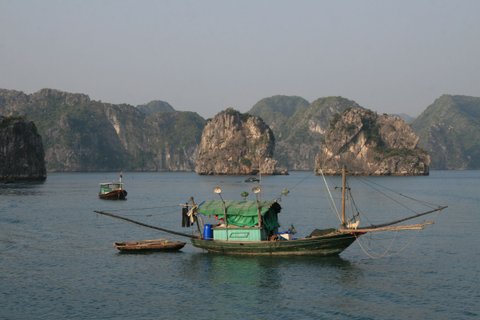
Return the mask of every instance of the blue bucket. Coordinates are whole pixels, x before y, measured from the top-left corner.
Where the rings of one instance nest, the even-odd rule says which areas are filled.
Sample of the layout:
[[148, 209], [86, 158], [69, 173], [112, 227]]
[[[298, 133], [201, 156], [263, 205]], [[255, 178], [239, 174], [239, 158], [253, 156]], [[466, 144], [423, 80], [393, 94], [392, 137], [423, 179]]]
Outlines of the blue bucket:
[[212, 225], [210, 224], [205, 224], [204, 227], [204, 231], [203, 236], [204, 240], [213, 240], [213, 232]]

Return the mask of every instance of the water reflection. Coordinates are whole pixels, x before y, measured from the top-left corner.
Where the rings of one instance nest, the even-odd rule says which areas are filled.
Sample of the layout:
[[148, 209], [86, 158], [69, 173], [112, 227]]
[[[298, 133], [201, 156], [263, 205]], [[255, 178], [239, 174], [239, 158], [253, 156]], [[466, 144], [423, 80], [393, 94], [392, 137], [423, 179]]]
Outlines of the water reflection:
[[34, 182], [22, 182], [4, 183], [0, 183], [0, 195], [26, 196], [31, 195], [38, 195], [42, 193], [39, 187], [43, 186], [45, 183], [45, 181], [36, 181]]
[[196, 278], [198, 273], [202, 274], [204, 278], [209, 280], [213, 284], [221, 285], [227, 283], [231, 285], [240, 285], [257, 286], [272, 290], [272, 292], [283, 289], [284, 287], [283, 283], [291, 280], [292, 275], [300, 273], [314, 268], [324, 274], [337, 274], [334, 276], [342, 282], [352, 282], [358, 275], [356, 266], [339, 256], [326, 257], [308, 256], [288, 256], [284, 257], [274, 256], [233, 256], [202, 253], [195, 253], [190, 256], [188, 266], [187, 276]]

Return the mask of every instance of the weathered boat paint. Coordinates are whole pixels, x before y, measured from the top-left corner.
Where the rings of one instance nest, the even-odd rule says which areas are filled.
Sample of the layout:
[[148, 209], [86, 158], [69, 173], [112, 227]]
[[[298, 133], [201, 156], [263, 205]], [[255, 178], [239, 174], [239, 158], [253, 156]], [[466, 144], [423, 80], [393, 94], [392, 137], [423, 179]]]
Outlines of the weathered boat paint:
[[212, 253], [236, 255], [312, 255], [323, 256], [338, 255], [351, 245], [363, 232], [341, 233], [335, 231], [321, 236], [315, 236], [291, 240], [252, 241], [233, 241], [217, 240], [191, 239], [192, 245]]

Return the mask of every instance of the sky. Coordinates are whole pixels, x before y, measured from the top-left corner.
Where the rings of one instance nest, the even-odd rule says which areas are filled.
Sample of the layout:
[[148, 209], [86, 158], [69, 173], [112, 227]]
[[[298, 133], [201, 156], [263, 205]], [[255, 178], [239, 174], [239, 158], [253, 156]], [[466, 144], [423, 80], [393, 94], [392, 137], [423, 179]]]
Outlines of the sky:
[[456, 0], [449, 1], [437, 0], [340, 0], [334, 1], [308, 0], [194, 0], [190, 1], [104, 0], [0, 0], [0, 88], [22, 91], [29, 94], [44, 88], [87, 94], [92, 99], [112, 103], [143, 104], [153, 100], [167, 101], [177, 110], [194, 111], [207, 118], [229, 107], [245, 112], [261, 99], [278, 94], [300, 96], [311, 102], [321, 97], [340, 96], [353, 100], [362, 106], [383, 113], [403, 113], [416, 116], [443, 94], [480, 95], [480, 1]]

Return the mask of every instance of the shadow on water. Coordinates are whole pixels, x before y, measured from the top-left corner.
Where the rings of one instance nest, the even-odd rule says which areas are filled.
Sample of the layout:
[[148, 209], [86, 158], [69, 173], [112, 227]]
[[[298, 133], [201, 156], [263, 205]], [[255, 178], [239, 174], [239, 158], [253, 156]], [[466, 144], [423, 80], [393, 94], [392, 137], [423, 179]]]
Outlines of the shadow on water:
[[286, 274], [288, 278], [289, 270], [308, 270], [313, 268], [335, 273], [340, 272], [352, 273], [357, 268], [348, 261], [338, 256], [326, 257], [304, 256], [288, 256], [284, 257], [274, 256], [235, 256], [200, 253], [194, 253], [188, 259], [189, 270], [196, 273], [200, 272], [213, 283], [221, 284], [227, 282], [231, 284], [244, 284], [258, 285], [271, 288], [280, 288]]
[[0, 182], [0, 195], [26, 196], [33, 195], [41, 195], [42, 193], [39, 187], [42, 187], [45, 183], [45, 181], [34, 181], [30, 182], [24, 181], [26, 182]]
[[198, 265], [207, 263], [216, 264], [220, 266], [230, 267], [235, 266], [263, 267], [274, 268], [278, 268], [287, 265], [299, 265], [308, 266], [315, 265], [320, 267], [339, 268], [346, 269], [355, 267], [349, 261], [339, 256], [330, 256], [326, 257], [318, 256], [245, 256], [227, 255], [208, 253], [195, 253], [191, 255], [190, 261], [192, 265]]

